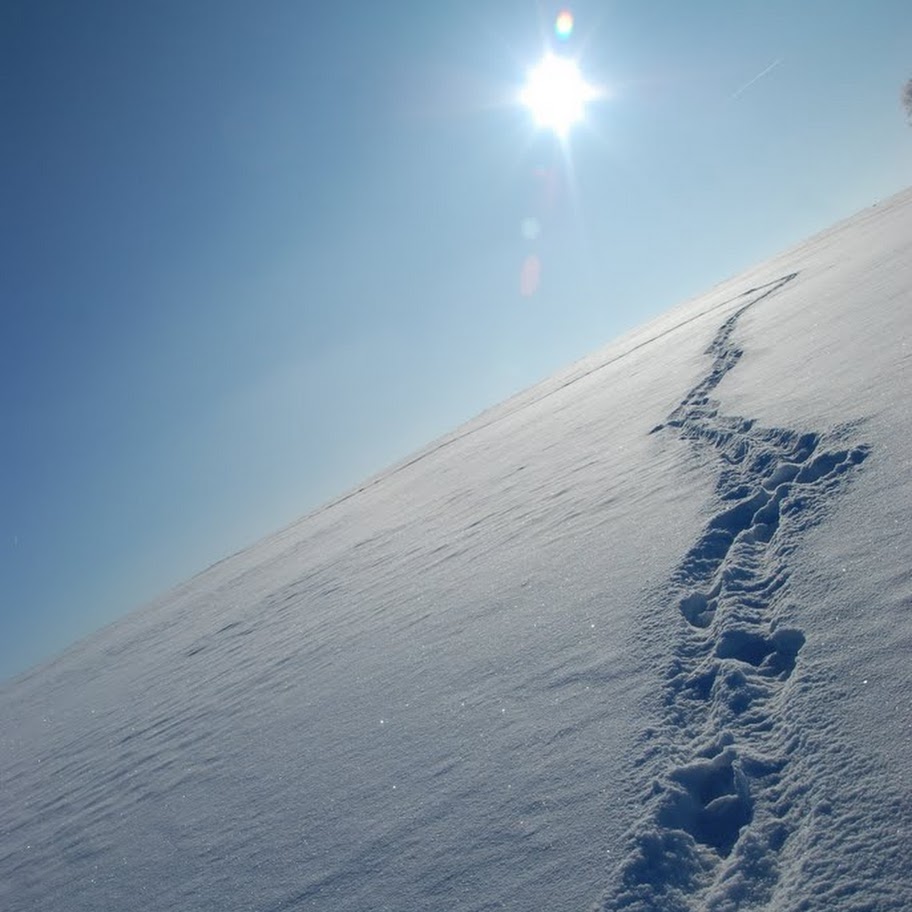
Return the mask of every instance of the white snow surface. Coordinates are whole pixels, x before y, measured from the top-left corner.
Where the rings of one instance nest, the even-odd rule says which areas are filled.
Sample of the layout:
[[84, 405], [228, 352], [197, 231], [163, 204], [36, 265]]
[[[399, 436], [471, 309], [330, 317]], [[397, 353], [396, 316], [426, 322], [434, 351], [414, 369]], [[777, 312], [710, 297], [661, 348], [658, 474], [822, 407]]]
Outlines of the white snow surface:
[[11, 911], [304, 910], [660, 910], [664, 912], [912, 910], [912, 239], [912, 192], [907, 191], [685, 304], [478, 418], [292, 526], [205, 571], [175, 591], [0, 688], [0, 908]]

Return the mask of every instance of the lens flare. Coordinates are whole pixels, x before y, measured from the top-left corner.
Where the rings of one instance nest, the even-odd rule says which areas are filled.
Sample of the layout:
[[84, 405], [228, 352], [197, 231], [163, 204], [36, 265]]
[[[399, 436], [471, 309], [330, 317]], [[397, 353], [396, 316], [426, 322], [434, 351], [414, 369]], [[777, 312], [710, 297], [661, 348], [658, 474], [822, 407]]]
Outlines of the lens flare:
[[573, 30], [574, 22], [572, 14], [567, 10], [563, 10], [557, 15], [555, 23], [555, 32], [558, 38], [564, 40], [569, 38]]
[[538, 220], [533, 216], [529, 216], [522, 220], [521, 225], [521, 234], [524, 239], [530, 241], [534, 241], [539, 235], [541, 231], [541, 226]]
[[541, 272], [541, 263], [539, 257], [533, 254], [529, 254], [525, 259], [522, 265], [520, 276], [520, 294], [524, 297], [532, 297], [538, 290], [540, 284]]

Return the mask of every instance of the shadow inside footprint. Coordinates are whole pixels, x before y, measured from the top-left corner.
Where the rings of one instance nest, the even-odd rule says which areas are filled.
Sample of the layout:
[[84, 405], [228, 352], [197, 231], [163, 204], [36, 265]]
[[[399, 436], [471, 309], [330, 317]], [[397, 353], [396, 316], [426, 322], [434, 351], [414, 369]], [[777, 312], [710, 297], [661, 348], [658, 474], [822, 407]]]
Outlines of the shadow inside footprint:
[[741, 828], [752, 820], [752, 806], [745, 777], [738, 767], [734, 751], [726, 750], [713, 758], [698, 760], [674, 770], [670, 775], [673, 784], [669, 789], [659, 815], [659, 823], [666, 827], [687, 831], [697, 842], [712, 848], [724, 857], [730, 853], [738, 838]]
[[716, 606], [715, 598], [711, 600], [701, 593], [692, 593], [681, 600], [679, 607], [686, 620], [692, 625], [699, 628], [707, 628], [712, 621]]
[[733, 629], [724, 631], [720, 636], [715, 654], [720, 658], [731, 658], [751, 665], [772, 676], [789, 676], [794, 669], [798, 653], [804, 644], [805, 638], [801, 631], [788, 628], [780, 628], [769, 636], [744, 629]]

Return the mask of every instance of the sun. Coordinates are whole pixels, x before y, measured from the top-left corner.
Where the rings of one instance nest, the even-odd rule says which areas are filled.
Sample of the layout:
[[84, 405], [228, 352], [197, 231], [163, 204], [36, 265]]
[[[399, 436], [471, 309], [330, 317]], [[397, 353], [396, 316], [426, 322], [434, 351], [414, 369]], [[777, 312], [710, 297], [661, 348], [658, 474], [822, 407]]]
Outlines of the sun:
[[586, 104], [599, 96], [597, 90], [585, 81], [576, 62], [568, 58], [548, 53], [535, 68], [528, 73], [526, 82], [520, 94], [520, 101], [528, 108], [539, 127], [550, 129], [563, 138], [572, 126], [584, 118]]

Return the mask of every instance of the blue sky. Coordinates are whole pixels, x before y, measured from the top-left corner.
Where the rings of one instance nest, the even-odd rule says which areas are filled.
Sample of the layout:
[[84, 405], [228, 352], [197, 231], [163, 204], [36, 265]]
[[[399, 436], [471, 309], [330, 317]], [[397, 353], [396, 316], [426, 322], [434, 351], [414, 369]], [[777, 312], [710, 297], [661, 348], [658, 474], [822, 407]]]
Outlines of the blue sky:
[[[0, 472], [0, 677], [17, 673], [207, 565], [283, 525], [466, 418], [692, 294], [912, 182], [912, 135], [899, 104], [900, 87], [912, 74], [912, 19], [906, 2], [627, 2], [571, 4], [577, 27], [560, 52], [577, 56], [587, 77], [610, 90], [562, 145], [514, 102], [526, 72], [540, 56], [559, 6], [526, 2], [393, 3], [213, 2], [13, 2], [0, 6], [0, 213], [0, 392], [4, 432]], [[535, 294], [520, 295], [520, 269], [533, 253], [543, 266]], [[531, 217], [541, 228], [532, 240], [521, 229]]]

